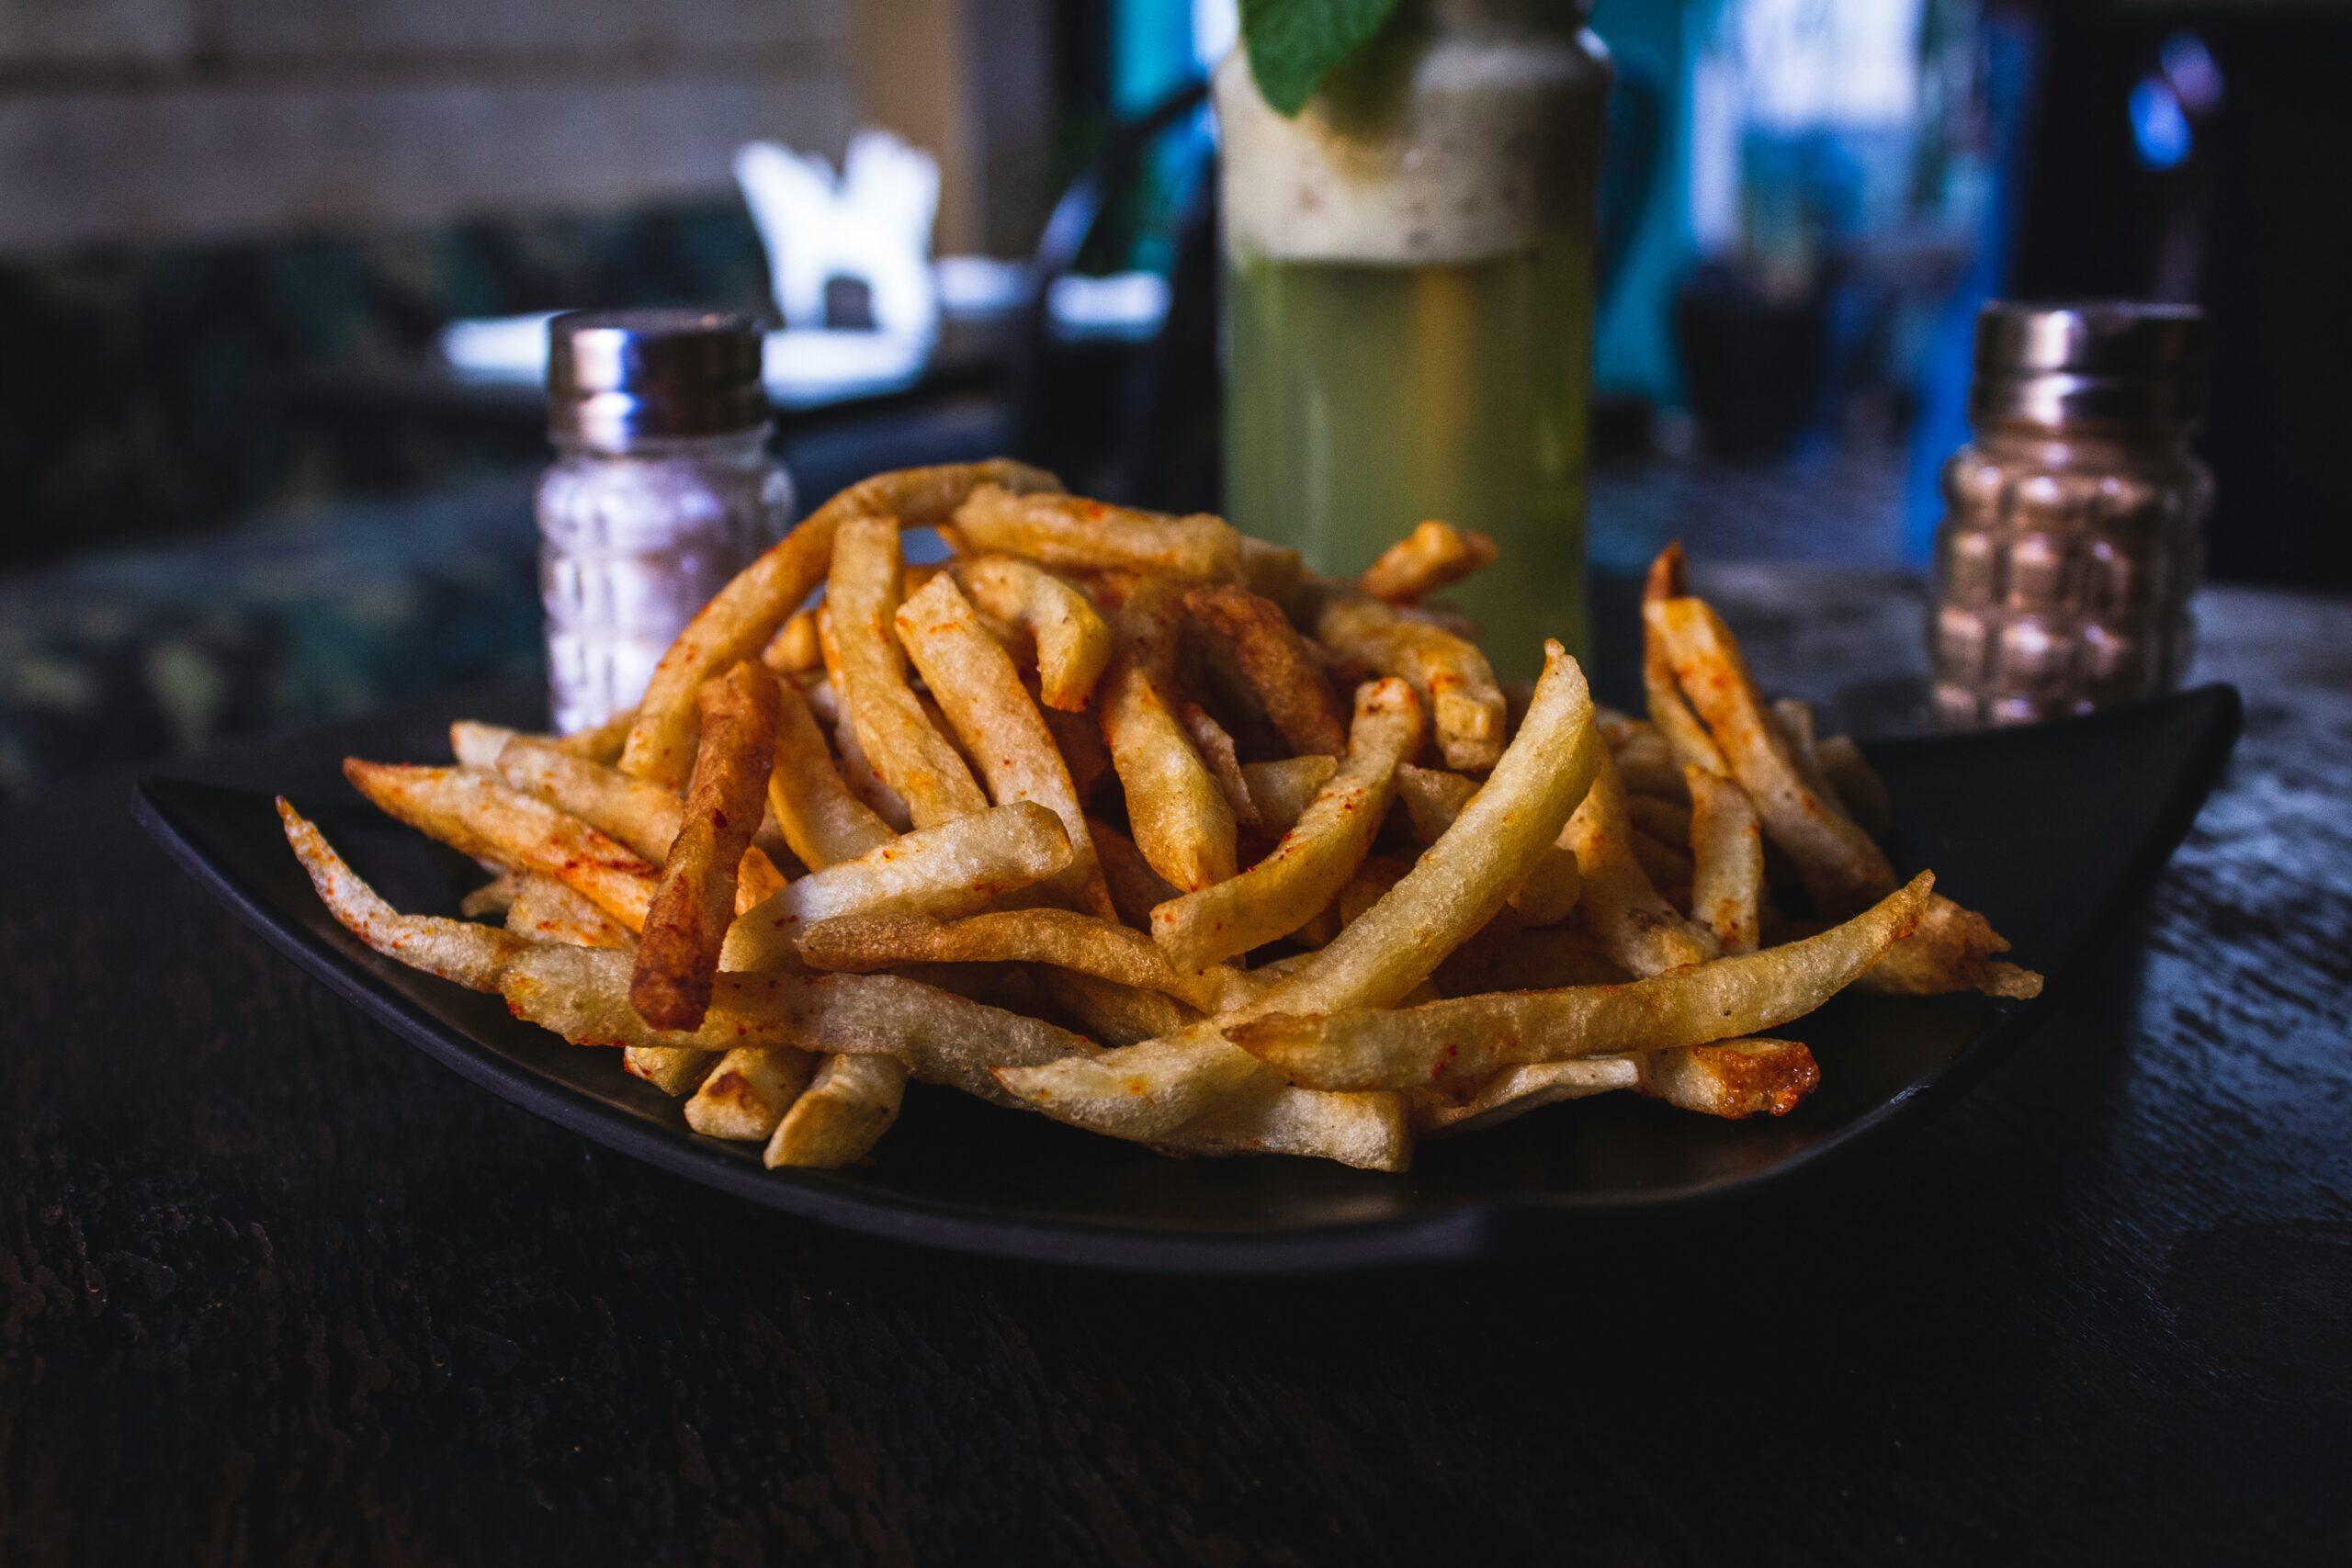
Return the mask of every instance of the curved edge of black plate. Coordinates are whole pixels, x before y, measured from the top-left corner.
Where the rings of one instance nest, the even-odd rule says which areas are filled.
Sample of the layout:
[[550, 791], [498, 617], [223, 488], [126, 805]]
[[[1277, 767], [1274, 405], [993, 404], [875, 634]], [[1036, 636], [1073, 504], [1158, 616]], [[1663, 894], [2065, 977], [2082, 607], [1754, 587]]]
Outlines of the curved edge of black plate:
[[[1433, 1216], [1258, 1235], [1131, 1230], [964, 1210], [901, 1193], [876, 1195], [835, 1172], [770, 1171], [683, 1132], [650, 1123], [541, 1077], [414, 1007], [202, 851], [182, 812], [189, 793], [220, 787], [156, 774], [138, 780], [133, 815], [177, 863], [303, 969], [449, 1069], [514, 1105], [657, 1168], [779, 1211], [863, 1234], [981, 1255], [1125, 1271], [1277, 1276], [1464, 1260], [1508, 1251], [1577, 1216], [1655, 1211], [1786, 1186], [1948, 1106], [2014, 1051], [2105, 947], [2186, 834], [2218, 779], [2242, 727], [2243, 702], [2234, 687], [2215, 683], [2165, 700], [2204, 708], [2199, 741], [2132, 861], [2102, 904], [2092, 940], [2054, 968], [2039, 1000], [2010, 1007], [1961, 1054], [1828, 1136], [1758, 1170], [1650, 1192], [1609, 1195], [1503, 1192]], [[2050, 726], [1977, 733], [1971, 744], [2023, 748]], [[1949, 736], [1872, 741], [1870, 752], [1951, 743]], [[2097, 715], [2059, 724], [2097, 727], [2109, 716]]]

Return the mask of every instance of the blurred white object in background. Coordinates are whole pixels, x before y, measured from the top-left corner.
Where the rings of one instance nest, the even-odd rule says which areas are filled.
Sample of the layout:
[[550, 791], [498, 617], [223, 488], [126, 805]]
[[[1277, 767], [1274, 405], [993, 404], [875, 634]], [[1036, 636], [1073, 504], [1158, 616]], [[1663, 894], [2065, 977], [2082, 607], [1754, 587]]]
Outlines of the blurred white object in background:
[[868, 130], [852, 138], [838, 181], [826, 160], [770, 142], [749, 142], [736, 152], [735, 176], [768, 254], [774, 296], [788, 330], [826, 327], [826, 288], [835, 279], [855, 279], [868, 290], [873, 329], [884, 335], [929, 343], [937, 334], [938, 301], [930, 265], [931, 239], [940, 195], [936, 159], [882, 130]]

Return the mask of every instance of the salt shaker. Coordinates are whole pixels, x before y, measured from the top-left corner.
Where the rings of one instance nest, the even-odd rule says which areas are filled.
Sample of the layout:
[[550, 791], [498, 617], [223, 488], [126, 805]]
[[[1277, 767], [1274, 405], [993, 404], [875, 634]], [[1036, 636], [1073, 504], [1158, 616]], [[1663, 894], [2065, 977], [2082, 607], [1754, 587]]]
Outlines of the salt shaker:
[[2205, 322], [2196, 307], [2115, 303], [2035, 305], [1994, 301], [1977, 320], [1971, 414], [1973, 440], [1948, 461], [1942, 478], [1947, 516], [1938, 531], [1929, 639], [1938, 719], [1949, 728], [2018, 723], [2075, 714], [2160, 693], [2177, 685], [2192, 651], [2189, 599], [2203, 568], [2202, 524], [2212, 500], [2212, 476], [2188, 446], [2204, 402]]
[[762, 337], [747, 317], [682, 310], [565, 313], [551, 321], [548, 377], [550, 435], [559, 456], [537, 487], [540, 565], [553, 724], [560, 733], [590, 728], [639, 702], [658, 660], [690, 617], [789, 522], [794, 498], [789, 478], [766, 451], [770, 412], [762, 386]]

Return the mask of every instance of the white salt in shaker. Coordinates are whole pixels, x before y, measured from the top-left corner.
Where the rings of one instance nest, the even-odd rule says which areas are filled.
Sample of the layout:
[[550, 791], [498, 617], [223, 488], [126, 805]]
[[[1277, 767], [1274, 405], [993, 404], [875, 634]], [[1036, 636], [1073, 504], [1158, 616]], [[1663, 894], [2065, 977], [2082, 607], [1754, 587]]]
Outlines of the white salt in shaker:
[[762, 385], [762, 336], [746, 317], [679, 310], [566, 313], [551, 321], [548, 378], [550, 435], [560, 454], [537, 488], [537, 510], [553, 724], [562, 733], [593, 727], [639, 702], [659, 658], [695, 611], [786, 527], [793, 513], [793, 491], [787, 474], [767, 453], [770, 411]]

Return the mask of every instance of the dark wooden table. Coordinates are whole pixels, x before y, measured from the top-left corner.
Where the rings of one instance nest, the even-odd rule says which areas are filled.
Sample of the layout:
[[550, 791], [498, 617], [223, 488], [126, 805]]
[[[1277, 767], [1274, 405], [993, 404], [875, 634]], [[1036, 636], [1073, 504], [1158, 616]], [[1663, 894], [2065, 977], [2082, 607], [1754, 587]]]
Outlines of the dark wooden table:
[[[2073, 1006], [1956, 1111], [1904, 1146], [1761, 1204], [1595, 1231], [1562, 1257], [1512, 1267], [1280, 1282], [1143, 1280], [932, 1254], [797, 1224], [603, 1153], [458, 1081], [312, 984], [212, 905], [131, 828], [119, 784], [0, 820], [0, 1562], [1043, 1561], [1237, 1563], [1526, 1559], [1623, 1562], [2339, 1561], [2352, 1517], [2352, 605], [2221, 591], [2207, 597], [2204, 675], [2242, 684], [2249, 723], [2231, 774], [2146, 908]], [[1917, 645], [1917, 602], [1897, 580], [1809, 569], [1721, 572], [1711, 581], [1770, 678], [1863, 711], [1896, 712]], [[1803, 678], [1829, 660], [1868, 676], [1840, 694]]]

